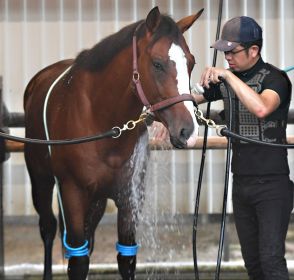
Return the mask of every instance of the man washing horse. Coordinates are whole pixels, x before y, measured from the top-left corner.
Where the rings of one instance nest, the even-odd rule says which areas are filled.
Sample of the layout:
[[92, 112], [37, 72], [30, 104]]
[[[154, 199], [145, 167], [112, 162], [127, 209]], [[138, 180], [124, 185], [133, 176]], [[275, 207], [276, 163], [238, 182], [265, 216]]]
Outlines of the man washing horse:
[[[223, 99], [227, 120], [229, 113], [229, 103], [227, 90], [222, 82], [223, 79], [231, 91], [232, 99], [232, 130], [241, 135], [258, 140], [280, 144], [286, 144], [286, 132], [288, 111], [290, 105], [292, 86], [287, 74], [270, 64], [264, 62], [261, 56], [261, 51], [263, 43], [262, 29], [253, 18], [242, 16], [227, 21], [222, 30], [221, 39], [215, 42], [212, 47], [224, 53], [230, 69], [214, 67], [206, 67], [200, 78], [200, 85], [204, 87], [204, 92], [199, 92], [193, 95], [197, 103]], [[285, 280], [289, 279], [285, 255], [285, 241], [291, 212], [293, 208], [293, 184], [289, 176], [289, 166], [287, 156], [287, 149], [251, 144], [234, 140], [232, 146], [233, 153], [232, 162], [233, 184], [233, 208], [236, 227], [241, 247], [242, 254], [248, 274], [251, 280]], [[161, 140], [166, 138], [167, 134], [166, 129], [160, 129], [156, 123], [157, 128], [154, 137]]]

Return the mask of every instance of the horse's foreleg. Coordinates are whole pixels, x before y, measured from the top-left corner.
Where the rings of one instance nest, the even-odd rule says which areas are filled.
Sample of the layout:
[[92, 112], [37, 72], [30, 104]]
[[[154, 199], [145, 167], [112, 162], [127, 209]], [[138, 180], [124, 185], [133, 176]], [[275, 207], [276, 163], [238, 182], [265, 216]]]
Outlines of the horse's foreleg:
[[[93, 250], [94, 242], [94, 234], [95, 230], [105, 211], [107, 199], [103, 199], [98, 201], [95, 205], [92, 205], [92, 207], [88, 213], [88, 218], [87, 223], [86, 232], [85, 236], [88, 236], [89, 242], [88, 246], [90, 255]], [[79, 256], [77, 257], [73, 256], [69, 258], [68, 271], [68, 275], [70, 280], [79, 280], [86, 279], [88, 273], [89, 267], [89, 256]]]
[[63, 182], [61, 189], [67, 191], [61, 191], [62, 197], [63, 208], [65, 216], [65, 226], [66, 234], [63, 239], [63, 241], [66, 251], [66, 258], [69, 258], [68, 265], [68, 274], [69, 280], [85, 280], [87, 277], [89, 269], [89, 244], [87, 239], [86, 241], [85, 228], [86, 214], [88, 213], [90, 201], [89, 201], [87, 193], [82, 189], [78, 187], [72, 182]]
[[88, 214], [88, 219], [86, 225], [86, 236], [87, 236], [89, 240], [89, 242], [90, 256], [92, 252], [93, 252], [95, 240], [95, 231], [98, 225], [104, 214], [106, 207], [107, 203], [107, 199], [101, 199], [92, 204], [91, 208]]
[[137, 245], [135, 239], [136, 231], [137, 217], [134, 217], [133, 212], [130, 206], [128, 207], [118, 208], [118, 242], [116, 247], [118, 252], [117, 258], [119, 271], [123, 279], [124, 280], [131, 280], [135, 279], [136, 259], [137, 249]]
[[70, 280], [83, 280], [87, 278], [89, 267], [89, 257], [87, 256], [80, 256], [78, 257], [72, 257], [69, 259], [68, 268], [68, 276]]
[[126, 187], [122, 187], [120, 192], [119, 192], [115, 201], [118, 208], [118, 242], [117, 247], [118, 255], [117, 257], [119, 270], [124, 280], [131, 280], [135, 279], [136, 257], [138, 247], [136, 243], [136, 230], [138, 222], [138, 216], [143, 205], [144, 197], [144, 177], [146, 173], [146, 169], [148, 154], [148, 135], [146, 132], [140, 139], [136, 146], [133, 154], [131, 158], [124, 168], [121, 173], [121, 185]]
[[121, 275], [123, 280], [131, 280], [135, 279], [136, 261], [136, 255], [132, 256], [123, 256], [120, 252], [117, 256], [117, 260], [118, 264], [119, 272]]

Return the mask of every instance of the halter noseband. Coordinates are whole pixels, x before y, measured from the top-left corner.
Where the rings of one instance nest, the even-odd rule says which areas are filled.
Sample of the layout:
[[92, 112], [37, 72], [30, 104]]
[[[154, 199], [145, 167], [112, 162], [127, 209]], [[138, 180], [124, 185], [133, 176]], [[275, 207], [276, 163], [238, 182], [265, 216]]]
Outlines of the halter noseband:
[[137, 56], [137, 37], [136, 35], [138, 30], [141, 26], [144, 23], [140, 23], [137, 27], [134, 33], [133, 38], [133, 81], [136, 87], [137, 93], [141, 101], [146, 108], [151, 112], [158, 111], [166, 108], [180, 102], [185, 101], [191, 101], [196, 105], [197, 105], [194, 99], [191, 94], [183, 94], [168, 98], [152, 105], [150, 103], [147, 99], [145, 94], [144, 93], [140, 80], [140, 75], [138, 71]]

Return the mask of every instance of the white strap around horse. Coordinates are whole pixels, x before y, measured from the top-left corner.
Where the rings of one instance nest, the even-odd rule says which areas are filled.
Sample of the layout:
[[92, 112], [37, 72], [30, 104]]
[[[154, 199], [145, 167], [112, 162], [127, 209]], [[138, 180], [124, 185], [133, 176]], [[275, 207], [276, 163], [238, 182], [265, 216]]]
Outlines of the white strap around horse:
[[[47, 123], [47, 109], [48, 101], [52, 91], [55, 86], [65, 75], [71, 68], [71, 66], [70, 66], [56, 78], [57, 79], [53, 82], [48, 90], [44, 103], [43, 112], [43, 120], [46, 138], [46, 140], [50, 140]], [[54, 177], [55, 183], [57, 190], [58, 201], [59, 203], [60, 209], [62, 216], [64, 226], [65, 232], [66, 230], [66, 224], [64, 212], [60, 190], [59, 183], [55, 175]], [[49, 154], [51, 157], [51, 145], [48, 145]]]

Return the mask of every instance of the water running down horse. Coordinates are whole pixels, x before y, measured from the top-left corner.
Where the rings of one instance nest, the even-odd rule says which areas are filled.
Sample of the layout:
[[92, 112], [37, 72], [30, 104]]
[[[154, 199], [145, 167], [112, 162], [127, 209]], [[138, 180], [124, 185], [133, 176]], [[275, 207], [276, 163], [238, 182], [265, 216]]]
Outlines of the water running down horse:
[[[24, 99], [26, 137], [41, 139], [71, 139], [104, 132], [129, 120], [138, 119], [146, 102], [153, 106], [155, 117], [163, 123], [169, 130], [171, 142], [175, 147], [180, 148], [195, 144], [198, 128], [189, 94], [190, 76], [195, 62], [182, 34], [195, 22], [202, 12], [184, 18], [176, 23], [168, 16], [162, 15], [157, 7], [151, 10], [146, 19], [129, 25], [100, 42], [91, 49], [82, 51], [74, 60], [66, 60], [58, 62], [42, 70], [33, 77], [26, 89]], [[94, 232], [105, 211], [107, 199], [113, 199], [118, 209], [117, 220], [118, 241], [117, 246], [118, 253], [117, 257], [119, 271], [123, 279], [134, 279], [136, 263], [136, 230], [138, 219], [144, 196], [144, 178], [149, 151], [146, 125], [142, 123], [116, 139], [108, 139], [75, 145], [59, 146], [52, 146], [25, 144], [25, 158], [32, 185], [32, 194], [34, 206], [39, 215], [39, 227], [45, 250], [43, 279], [52, 279], [52, 248], [57, 228], [57, 222], [52, 209], [52, 194], [56, 179], [59, 186], [62, 215], [60, 226], [68, 259], [68, 279], [86, 280], [89, 268], [89, 257], [94, 247]]]

